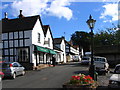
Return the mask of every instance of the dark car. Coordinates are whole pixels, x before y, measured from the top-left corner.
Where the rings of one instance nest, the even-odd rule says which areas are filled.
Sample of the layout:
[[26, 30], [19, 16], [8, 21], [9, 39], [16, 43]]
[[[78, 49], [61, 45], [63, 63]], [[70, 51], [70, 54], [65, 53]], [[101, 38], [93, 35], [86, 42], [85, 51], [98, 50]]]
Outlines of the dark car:
[[89, 57], [83, 57], [81, 61], [81, 64], [84, 64], [89, 65], [91, 60], [91, 58]]
[[16, 62], [3, 62], [2, 65], [2, 72], [3, 72], [5, 77], [10, 77], [14, 79], [17, 77], [15, 76], [21, 75], [25, 75], [25, 69], [20, 63]]

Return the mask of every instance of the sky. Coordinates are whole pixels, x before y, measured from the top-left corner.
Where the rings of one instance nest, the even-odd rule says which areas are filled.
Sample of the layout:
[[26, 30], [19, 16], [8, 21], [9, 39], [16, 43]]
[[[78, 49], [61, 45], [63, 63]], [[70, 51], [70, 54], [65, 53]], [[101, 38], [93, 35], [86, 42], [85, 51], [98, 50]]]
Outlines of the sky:
[[[62, 36], [65, 36], [65, 38], [68, 42], [70, 39], [72, 34], [76, 32], [74, 31], [81, 31], [90, 32], [90, 30], [86, 22], [89, 18], [90, 14], [92, 15], [93, 19], [97, 20], [96, 21], [94, 29], [94, 33], [96, 33], [100, 31], [100, 30], [104, 30], [107, 28], [113, 27], [115, 25], [116, 27], [118, 24], [118, 1], [120, 0], [1, 0], [0, 6], [1, 14], [0, 19], [4, 18], [4, 12], [7, 12], [8, 14], [8, 18], [10, 19], [17, 18], [19, 14], [19, 10], [23, 10], [23, 14], [25, 17], [29, 16], [40, 15], [43, 25], [50, 25], [51, 30], [54, 38], [58, 38]], [[113, 24], [114, 22], [114, 25]]]

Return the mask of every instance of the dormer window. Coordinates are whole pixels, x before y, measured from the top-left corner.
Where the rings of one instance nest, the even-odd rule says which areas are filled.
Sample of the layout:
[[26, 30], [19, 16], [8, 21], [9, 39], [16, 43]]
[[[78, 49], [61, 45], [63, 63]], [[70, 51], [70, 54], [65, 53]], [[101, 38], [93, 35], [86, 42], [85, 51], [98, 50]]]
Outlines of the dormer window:
[[40, 43], [40, 33], [38, 33], [38, 43]]

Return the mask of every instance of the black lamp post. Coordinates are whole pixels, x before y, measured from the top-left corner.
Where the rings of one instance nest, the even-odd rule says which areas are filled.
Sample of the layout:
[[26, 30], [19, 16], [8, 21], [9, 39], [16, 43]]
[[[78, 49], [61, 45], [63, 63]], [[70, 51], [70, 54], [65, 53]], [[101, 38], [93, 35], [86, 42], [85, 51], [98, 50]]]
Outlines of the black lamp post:
[[92, 16], [90, 15], [88, 20], [86, 22], [91, 30], [91, 62], [89, 70], [89, 73], [92, 78], [95, 79], [94, 76], [95, 69], [93, 57], [93, 34], [94, 36], [93, 30], [96, 20], [92, 19]]

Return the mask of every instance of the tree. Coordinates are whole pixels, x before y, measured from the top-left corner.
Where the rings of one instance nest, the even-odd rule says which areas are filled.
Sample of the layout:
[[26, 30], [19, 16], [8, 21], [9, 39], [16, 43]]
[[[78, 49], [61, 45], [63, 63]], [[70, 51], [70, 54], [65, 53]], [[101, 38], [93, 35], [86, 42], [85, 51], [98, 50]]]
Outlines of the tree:
[[90, 47], [90, 34], [86, 32], [81, 31], [77, 31], [71, 35], [71, 39], [73, 43], [73, 45], [79, 45], [79, 48], [83, 48], [84, 52], [89, 51]]
[[120, 30], [118, 30], [117, 32], [116, 30], [115, 37], [115, 44], [118, 44], [116, 45], [120, 44]]
[[114, 34], [106, 31], [100, 31], [100, 32], [94, 35], [94, 46], [98, 46], [107, 45], [113, 45], [114, 43], [115, 38]]
[[120, 30], [116, 31], [111, 28], [106, 28], [106, 30], [100, 30], [98, 34], [97, 32], [94, 36], [94, 45], [97, 46], [110, 45], [116, 45], [120, 44]]

